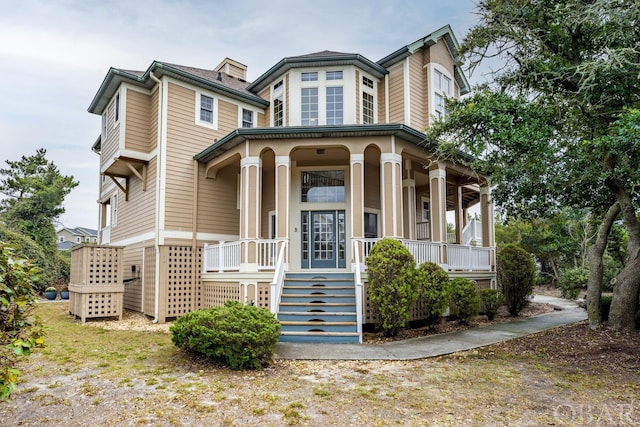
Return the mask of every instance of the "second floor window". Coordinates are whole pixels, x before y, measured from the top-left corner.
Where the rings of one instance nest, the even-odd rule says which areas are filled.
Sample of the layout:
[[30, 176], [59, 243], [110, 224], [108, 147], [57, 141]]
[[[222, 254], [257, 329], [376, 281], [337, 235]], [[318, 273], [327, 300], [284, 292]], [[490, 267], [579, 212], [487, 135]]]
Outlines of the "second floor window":
[[200, 96], [200, 121], [209, 123], [213, 124], [213, 98], [202, 94]]
[[242, 127], [245, 128], [252, 128], [253, 126], [253, 111], [245, 109], [242, 109]]
[[281, 96], [273, 100], [273, 127], [280, 127], [284, 125], [284, 110], [283, 97]]
[[339, 125], [343, 124], [343, 87], [326, 87], [326, 125]]
[[318, 125], [318, 88], [302, 88], [301, 93], [301, 125]]
[[452, 96], [452, 90], [453, 84], [452, 79], [443, 72], [437, 69], [433, 69], [433, 102], [434, 100], [433, 113], [434, 117], [438, 120], [443, 120], [446, 116], [445, 99]]
[[374, 124], [374, 98], [372, 94], [363, 91], [362, 96], [362, 122], [365, 124]]
[[120, 94], [118, 93], [117, 92], [115, 100], [115, 104], [114, 121], [117, 122], [119, 121], [120, 113]]

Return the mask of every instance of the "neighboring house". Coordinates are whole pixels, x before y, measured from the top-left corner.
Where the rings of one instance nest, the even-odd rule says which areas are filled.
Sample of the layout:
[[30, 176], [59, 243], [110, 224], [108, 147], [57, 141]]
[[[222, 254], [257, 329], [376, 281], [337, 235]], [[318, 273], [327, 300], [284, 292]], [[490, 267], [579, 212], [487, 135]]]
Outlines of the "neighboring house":
[[[446, 113], [443, 99], [462, 95], [470, 91], [455, 50], [458, 44], [449, 25], [444, 27], [374, 62], [359, 54], [326, 51], [284, 58], [251, 83], [246, 81], [247, 66], [227, 58], [212, 71], [155, 61], [144, 72], [110, 68], [88, 110], [102, 116], [102, 131], [92, 148], [100, 157], [100, 245], [123, 246], [125, 279], [124, 307], [144, 313], [162, 322], [201, 307], [221, 304], [232, 298], [272, 309], [283, 323], [283, 339], [357, 341], [363, 323], [373, 321], [367, 304], [365, 259], [373, 243], [384, 236], [402, 240], [419, 262], [432, 261], [442, 265], [452, 277], [469, 277], [481, 287], [495, 286], [493, 212], [487, 180], [460, 164], [437, 159], [421, 131]], [[483, 220], [467, 222], [469, 208], [476, 204]], [[447, 236], [447, 214], [454, 222], [454, 232]]]
[[98, 230], [81, 227], [73, 228], [63, 227], [57, 231], [58, 246], [58, 250], [68, 250], [77, 244], [88, 243], [96, 244], [98, 241]]

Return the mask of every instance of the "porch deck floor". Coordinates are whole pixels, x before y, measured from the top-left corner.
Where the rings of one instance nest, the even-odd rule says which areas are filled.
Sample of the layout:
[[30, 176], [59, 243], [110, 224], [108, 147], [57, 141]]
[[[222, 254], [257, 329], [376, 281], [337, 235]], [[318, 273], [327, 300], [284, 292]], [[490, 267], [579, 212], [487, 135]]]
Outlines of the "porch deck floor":
[[533, 301], [555, 305], [562, 310], [533, 317], [521, 319], [516, 319], [510, 322], [498, 323], [469, 330], [409, 339], [381, 344], [336, 344], [300, 343], [280, 342], [276, 344], [276, 358], [283, 359], [316, 360], [409, 360], [420, 359], [438, 356], [485, 346], [562, 326], [579, 322], [588, 318], [585, 310], [579, 307], [576, 302], [559, 298], [535, 295]]

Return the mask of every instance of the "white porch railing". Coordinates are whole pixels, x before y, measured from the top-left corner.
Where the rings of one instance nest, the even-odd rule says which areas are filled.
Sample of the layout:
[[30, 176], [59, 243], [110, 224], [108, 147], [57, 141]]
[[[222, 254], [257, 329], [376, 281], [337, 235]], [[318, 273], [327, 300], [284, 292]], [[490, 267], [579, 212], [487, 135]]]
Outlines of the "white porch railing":
[[359, 342], [362, 343], [362, 336], [363, 312], [364, 288], [362, 283], [361, 274], [360, 251], [360, 242], [353, 240], [354, 260], [354, 264], [352, 268], [354, 273], [356, 309], [356, 318], [357, 330], [359, 337]]
[[262, 239], [258, 241], [258, 268], [261, 270], [275, 270], [278, 253], [278, 248], [280, 243], [284, 243], [283, 247], [286, 245], [286, 241], [281, 239]]
[[[409, 240], [400, 240], [413, 256], [417, 265], [427, 262], [432, 262], [438, 264], [448, 271], [459, 270], [491, 271], [492, 248], [430, 242]], [[379, 239], [355, 239], [363, 243], [363, 252], [362, 256], [365, 260], [372, 247]]]
[[464, 270], [487, 271], [491, 271], [491, 260], [492, 248], [452, 244], [448, 244], [446, 248], [447, 252], [447, 257], [449, 269]]
[[240, 266], [240, 253], [241, 241], [235, 241], [233, 242], [221, 242], [213, 245], [205, 244], [204, 247], [203, 266], [204, 272], [219, 272], [239, 270]]
[[472, 219], [464, 228], [462, 234], [462, 243], [465, 245], [473, 244], [478, 245], [482, 245], [482, 228], [481, 221], [476, 219]]

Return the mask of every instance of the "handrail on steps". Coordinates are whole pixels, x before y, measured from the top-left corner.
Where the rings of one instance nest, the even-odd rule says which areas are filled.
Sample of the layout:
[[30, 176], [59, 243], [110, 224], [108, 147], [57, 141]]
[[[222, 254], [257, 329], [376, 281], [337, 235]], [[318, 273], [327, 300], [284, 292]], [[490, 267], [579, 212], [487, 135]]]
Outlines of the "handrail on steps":
[[283, 240], [279, 253], [275, 268], [274, 277], [270, 285], [270, 310], [272, 314], [277, 317], [284, 279], [285, 262], [284, 264], [286, 249], [286, 242]]
[[359, 343], [362, 343], [363, 327], [362, 328], [363, 320], [363, 286], [361, 276], [361, 272], [359, 248], [359, 242], [356, 240], [354, 240], [354, 271], [355, 288], [356, 310], [356, 316], [357, 330], [359, 338]]

